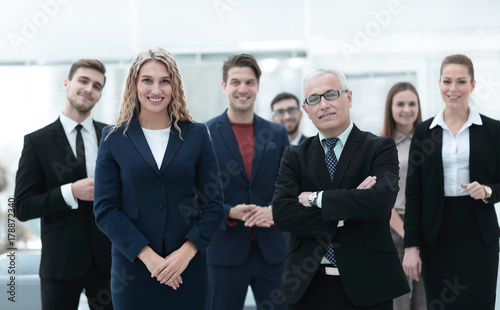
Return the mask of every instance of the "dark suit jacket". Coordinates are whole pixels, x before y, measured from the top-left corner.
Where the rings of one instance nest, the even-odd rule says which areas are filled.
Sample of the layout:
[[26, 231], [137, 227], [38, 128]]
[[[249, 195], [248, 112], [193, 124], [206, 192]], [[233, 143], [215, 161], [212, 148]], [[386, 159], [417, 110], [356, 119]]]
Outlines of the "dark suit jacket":
[[[167, 254], [179, 249], [186, 240], [190, 240], [198, 247], [199, 253], [203, 254], [220, 224], [223, 217], [222, 205], [223, 196], [216, 156], [205, 124], [178, 122], [183, 136], [181, 140], [178, 130], [172, 125], [167, 147], [162, 164], [159, 169], [136, 117], [131, 122], [125, 136], [121, 127], [105, 139], [112, 127], [106, 127], [103, 131], [103, 139], [100, 146], [96, 165], [95, 188], [95, 210], [97, 224], [111, 240], [113, 255], [124, 255], [130, 262], [135, 262], [138, 254], [147, 244], [160, 256], [165, 248]], [[121, 271], [121, 267], [113, 263], [113, 270]]]
[[[288, 302], [295, 303], [300, 299], [309, 285], [326, 250], [328, 243], [334, 242], [336, 260], [344, 288], [351, 302], [357, 306], [369, 306], [389, 301], [409, 291], [408, 285], [399, 260], [390, 232], [389, 225], [390, 213], [398, 193], [398, 163], [397, 150], [393, 140], [389, 138], [379, 138], [368, 132], [362, 132], [354, 125], [339, 160], [332, 184], [325, 161], [325, 153], [320, 143], [318, 135], [307, 139], [299, 145], [290, 147], [285, 151], [279, 170], [273, 202], [274, 221], [279, 230], [291, 232], [290, 247], [286, 262], [281, 288]], [[299, 194], [305, 191], [323, 191], [322, 209], [315, 207], [305, 207], [297, 201]], [[373, 188], [365, 190], [355, 189], [367, 176], [377, 176], [377, 183]], [[337, 227], [339, 220], [345, 220], [344, 227]]]
[[304, 135], [302, 134], [300, 135], [299, 144], [308, 138]]
[[[41, 229], [42, 251], [40, 269], [40, 277], [48, 279], [70, 279], [82, 276], [89, 269], [93, 256], [100, 271], [105, 275], [109, 275], [111, 258], [110, 251], [110, 241], [96, 226], [91, 202], [81, 202], [78, 209], [72, 210], [65, 202], [60, 189], [61, 185], [67, 184], [84, 178], [86, 174], [79, 166], [70, 146], [59, 118], [53, 123], [39, 130], [25, 136], [23, 149], [16, 178], [15, 196], [16, 200], [15, 209], [17, 218], [22, 221], [41, 217]], [[99, 142], [102, 130], [105, 124], [93, 121]]]
[[[444, 181], [442, 155], [442, 128], [439, 126], [429, 129], [434, 117], [416, 126], [410, 149], [406, 193], [405, 227], [405, 247], [419, 246], [423, 243], [432, 246], [436, 244], [443, 214], [444, 192]], [[492, 188], [492, 195], [484, 207], [474, 208], [485, 243], [498, 242], [499, 230], [494, 204], [500, 201], [500, 122], [481, 115], [483, 126], [474, 125], [470, 126], [470, 155], [469, 164], [470, 182], [476, 181]]]
[[[235, 227], [228, 227], [227, 220], [230, 209], [240, 203], [253, 204], [261, 206], [267, 206], [271, 204], [274, 190], [274, 185], [281, 157], [285, 148], [289, 144], [286, 130], [283, 125], [270, 122], [254, 114], [254, 131], [255, 135], [254, 154], [251, 179], [249, 181], [232, 127], [228, 118], [227, 110], [219, 116], [207, 122], [212, 136], [220, 168], [225, 198], [224, 206], [225, 218], [208, 251], [208, 264], [227, 266], [236, 266], [242, 264], [249, 254], [251, 239], [251, 229], [247, 227], [240, 220]], [[286, 247], [284, 235], [274, 227], [268, 228], [256, 227], [257, 241], [262, 254], [265, 261], [270, 264], [282, 263], [285, 259]]]

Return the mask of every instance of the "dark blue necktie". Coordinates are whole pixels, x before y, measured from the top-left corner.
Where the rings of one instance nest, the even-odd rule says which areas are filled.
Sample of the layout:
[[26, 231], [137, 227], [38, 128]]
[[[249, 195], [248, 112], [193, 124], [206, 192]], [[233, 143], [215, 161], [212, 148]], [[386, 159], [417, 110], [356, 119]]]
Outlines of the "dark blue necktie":
[[[336, 144], [339, 140], [338, 138], [329, 138], [325, 140], [326, 145], [328, 149], [325, 155], [325, 161], [328, 168], [329, 173], [331, 181], [333, 181], [334, 176], [338, 161], [334, 152], [334, 148]], [[325, 256], [329, 262], [330, 261], [335, 267], [336, 265], [336, 261], [335, 259], [333, 245], [329, 243]]]

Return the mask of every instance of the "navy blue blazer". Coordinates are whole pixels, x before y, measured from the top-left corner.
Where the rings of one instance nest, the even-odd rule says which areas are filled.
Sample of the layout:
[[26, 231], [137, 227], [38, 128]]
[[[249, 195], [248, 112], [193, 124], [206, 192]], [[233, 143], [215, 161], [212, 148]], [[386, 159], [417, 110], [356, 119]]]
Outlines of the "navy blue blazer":
[[[254, 114], [254, 133], [255, 137], [254, 154], [250, 182], [247, 175], [234, 133], [226, 111], [206, 123], [211, 133], [219, 163], [225, 198], [224, 209], [225, 217], [219, 230], [207, 251], [208, 263], [213, 265], [234, 266], [242, 264], [249, 254], [251, 239], [251, 228], [245, 227], [243, 221], [238, 221], [236, 226], [228, 227], [227, 222], [229, 210], [236, 205], [243, 203], [264, 206], [271, 205], [274, 191], [274, 185], [282, 155], [289, 142], [285, 127], [283, 125], [272, 123]], [[286, 253], [286, 245], [283, 233], [279, 231], [274, 226], [270, 228], [256, 227], [257, 241], [264, 259], [267, 263], [272, 264], [284, 262]]]
[[159, 169], [138, 121], [135, 117], [131, 122], [127, 133], [123, 134], [123, 126], [106, 139], [111, 127], [104, 128], [103, 137], [98, 153], [95, 178], [94, 209], [97, 225], [112, 240], [112, 252], [120, 252], [133, 263], [139, 253], [147, 244], [157, 253], [161, 255], [163, 246], [168, 254], [176, 250], [188, 239], [197, 246], [200, 253], [204, 253], [213, 236], [219, 227], [223, 217], [222, 205], [223, 199], [218, 163], [206, 124], [178, 122], [183, 136], [181, 140], [177, 129], [172, 125], [168, 144], [162, 164]]

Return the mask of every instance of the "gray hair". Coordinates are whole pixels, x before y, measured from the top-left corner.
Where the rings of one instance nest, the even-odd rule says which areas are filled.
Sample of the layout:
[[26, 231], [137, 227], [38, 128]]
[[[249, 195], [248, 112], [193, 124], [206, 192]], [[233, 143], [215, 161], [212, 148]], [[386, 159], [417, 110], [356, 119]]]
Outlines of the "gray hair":
[[336, 76], [339, 80], [342, 90], [349, 90], [348, 86], [347, 81], [345, 76], [341, 71], [333, 69], [316, 69], [306, 75], [303, 81], [302, 88], [302, 94], [305, 99], [306, 96], [305, 91], [305, 87], [306, 83], [315, 78], [318, 77], [322, 76], [326, 74], [332, 74]]

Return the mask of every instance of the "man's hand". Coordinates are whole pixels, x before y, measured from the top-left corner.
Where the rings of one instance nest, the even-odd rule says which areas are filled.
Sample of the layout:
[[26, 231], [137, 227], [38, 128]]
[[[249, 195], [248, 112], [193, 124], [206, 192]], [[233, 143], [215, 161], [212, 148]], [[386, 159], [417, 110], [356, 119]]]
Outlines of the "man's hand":
[[377, 176], [369, 176], [355, 189], [369, 189], [373, 187], [376, 183]]
[[[356, 189], [364, 190], [365, 189], [369, 189], [373, 187], [376, 183], [377, 176], [368, 176]], [[308, 199], [310, 194], [313, 192], [309, 191], [307, 192], [303, 192], [298, 196], [298, 200], [303, 206], [307, 207], [311, 207], [311, 206]]]
[[264, 227], [270, 227], [274, 225], [272, 213], [268, 206], [257, 206], [254, 209], [244, 215], [242, 219], [245, 223], [245, 227], [251, 227], [255, 226]]
[[230, 209], [229, 216], [229, 218], [240, 220], [243, 220], [243, 218], [247, 213], [252, 212], [258, 207], [254, 204], [246, 205], [248, 204], [239, 204]]
[[310, 192], [303, 192], [298, 196], [298, 200], [303, 206], [307, 207], [311, 207], [311, 205], [309, 203], [308, 199], [309, 195], [313, 192], [308, 191]]
[[94, 199], [94, 178], [86, 178], [77, 181], [71, 184], [71, 188], [73, 195], [76, 199], [79, 199], [85, 201], [93, 201]]

